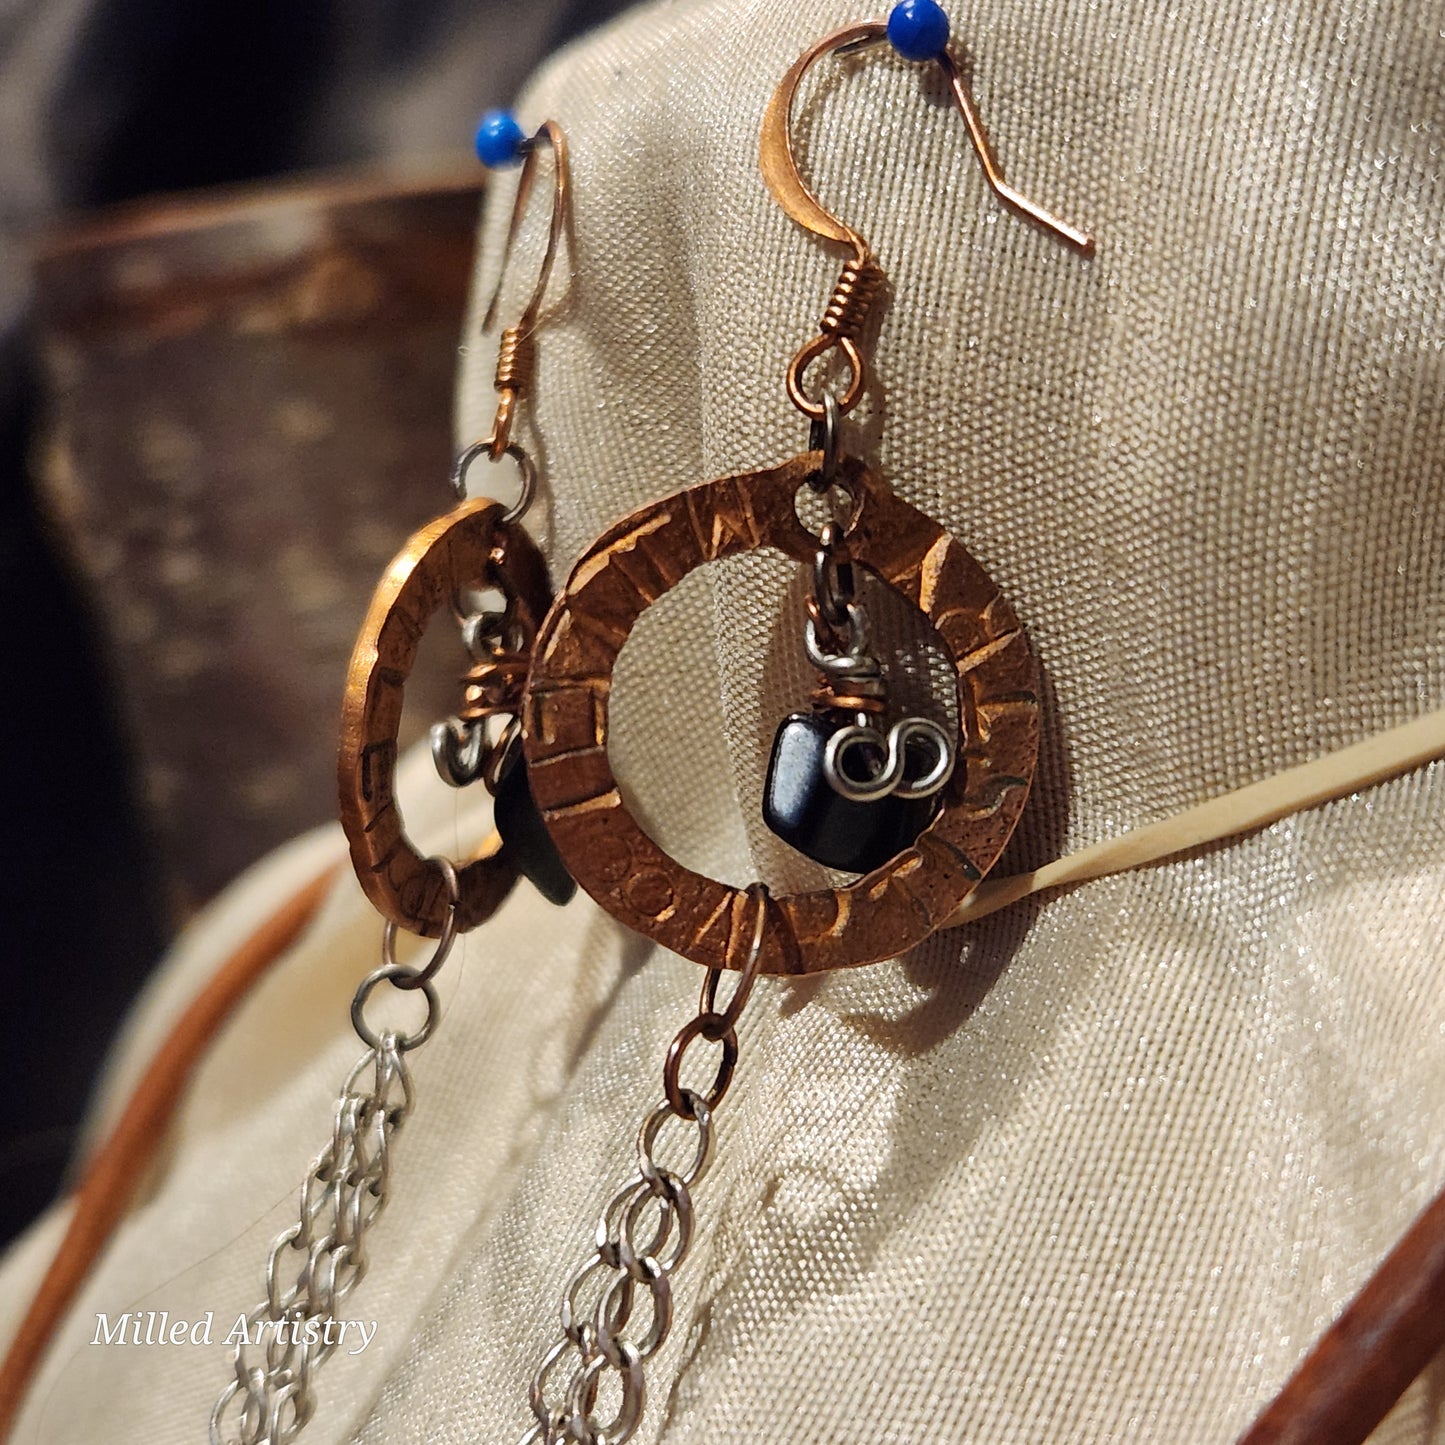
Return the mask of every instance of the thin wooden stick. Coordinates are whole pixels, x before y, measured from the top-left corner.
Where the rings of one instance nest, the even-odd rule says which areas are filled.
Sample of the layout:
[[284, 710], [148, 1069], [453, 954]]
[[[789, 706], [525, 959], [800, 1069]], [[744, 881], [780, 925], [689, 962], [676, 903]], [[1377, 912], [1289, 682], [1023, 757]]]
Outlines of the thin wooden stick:
[[1423, 1213], [1242, 1439], [1238, 1445], [1361, 1445], [1385, 1417], [1409, 1385], [1445, 1345], [1445, 1196], [1443, 1192]]
[[1182, 812], [1092, 844], [1028, 873], [986, 878], [948, 919], [945, 928], [974, 921], [1037, 892], [1085, 882], [1150, 865], [1185, 851], [1260, 828], [1281, 819], [1385, 781], [1445, 755], [1445, 709], [1440, 709], [1246, 786], [1209, 799]]

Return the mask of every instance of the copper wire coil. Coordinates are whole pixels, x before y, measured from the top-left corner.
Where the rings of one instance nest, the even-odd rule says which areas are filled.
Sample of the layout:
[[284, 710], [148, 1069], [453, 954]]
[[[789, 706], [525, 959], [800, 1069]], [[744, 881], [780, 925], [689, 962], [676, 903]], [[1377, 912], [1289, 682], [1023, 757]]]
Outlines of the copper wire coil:
[[867, 324], [870, 311], [884, 284], [884, 274], [873, 258], [860, 262], [852, 259], [844, 265], [827, 308], [820, 323], [820, 331], [827, 336], [840, 338], [856, 338]]
[[501, 335], [493, 386], [498, 391], [523, 392], [529, 387], [534, 375], [536, 352], [532, 331], [510, 326]]
[[884, 714], [887, 707], [887, 696], [881, 692], [877, 695], [859, 692], [839, 693], [829, 683], [827, 679], [821, 678], [810, 699], [815, 710], [830, 711], [837, 710], [852, 714], [863, 713], [876, 716]]
[[463, 704], [456, 715], [462, 723], [478, 721], [500, 713], [515, 713], [519, 710], [529, 661], [525, 655], [516, 653], [499, 653], [475, 664], [462, 678]]

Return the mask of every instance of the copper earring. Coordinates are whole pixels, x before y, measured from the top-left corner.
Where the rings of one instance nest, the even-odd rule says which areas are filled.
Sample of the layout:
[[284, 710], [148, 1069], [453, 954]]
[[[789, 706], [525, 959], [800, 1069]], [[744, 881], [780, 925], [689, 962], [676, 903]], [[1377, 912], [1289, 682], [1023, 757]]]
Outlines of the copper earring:
[[[763, 177], [784, 211], [811, 232], [852, 249], [816, 337], [801, 346], [785, 376], [787, 394], [813, 425], [809, 450], [777, 467], [707, 482], [644, 507], [608, 529], [576, 564], [538, 635], [522, 717], [533, 796], [568, 868], [583, 889], [626, 925], [710, 969], [725, 968], [752, 911], [745, 891], [687, 869], [651, 840], [621, 798], [607, 754], [610, 678], [618, 653], [641, 612], [698, 566], [759, 547], [771, 547], [815, 569], [807, 644], [823, 674], [812, 717], [796, 714], [779, 729], [769, 789], [770, 825], [782, 820], [804, 842], [857, 829], [870, 810], [888, 805], [854, 882], [773, 899], [782, 927], [768, 931], [759, 965], [761, 972], [815, 972], [876, 962], [913, 947], [945, 922], [996, 861], [1020, 817], [1033, 774], [1040, 735], [1035, 662], [1014, 612], [981, 568], [940, 525], [898, 496], [872, 467], [842, 452], [838, 425], [867, 390], [867, 363], [859, 341], [883, 273], [862, 235], [825, 209], [799, 175], [788, 126], [801, 75], [822, 56], [886, 39], [884, 22], [845, 26], [810, 48], [788, 71], [766, 110], [760, 143]], [[853, 585], [854, 568], [870, 573], [921, 611], [944, 645], [955, 677], [958, 730], [952, 738], [917, 718], [881, 727], [887, 699], [881, 669], [867, 648], [866, 616]], [[937, 54], [991, 185], [1008, 202], [1084, 253], [1093, 241], [1005, 187], [961, 74], [945, 49]], [[795, 495], [804, 487], [842, 492], [850, 507], [846, 523], [812, 534], [797, 517]], [[842, 392], [809, 397], [803, 379], [813, 361], [836, 348], [849, 370]], [[803, 800], [786, 818], [789, 790]]]
[[[502, 277], [522, 223], [543, 149], [554, 156], [554, 186], [547, 245], [533, 291], [518, 321], [501, 333], [495, 379], [499, 400], [490, 434], [459, 453], [451, 479], [460, 504], [410, 537], [374, 594], [353, 653], [345, 693], [338, 767], [341, 818], [359, 880], [374, 905], [394, 924], [425, 936], [438, 936], [451, 909], [450, 890], [437, 860], [424, 857], [407, 836], [393, 790], [404, 689], [424, 630], [433, 613], [449, 605], [457, 612], [471, 665], [462, 679], [462, 703], [456, 714], [432, 728], [432, 752], [442, 778], [457, 787], [479, 780], [494, 794], [499, 843], [457, 868], [455, 926], [469, 929], [493, 912], [522, 872], [552, 901], [565, 902], [575, 890], [533, 808], [520, 755], [520, 697], [533, 642], [551, 598], [545, 562], [520, 523], [536, 493], [536, 468], [530, 456], [512, 436], [514, 418], [534, 376], [537, 321], [565, 226], [570, 197], [567, 144], [561, 128], [549, 121], [519, 148], [524, 158], [502, 263]], [[510, 507], [484, 497], [467, 500], [467, 476], [477, 461], [515, 460], [521, 480], [520, 496]], [[501, 594], [500, 610], [466, 603], [466, 596], [487, 591]], [[483, 325], [489, 324], [501, 293], [500, 277]], [[492, 719], [507, 720], [498, 734], [488, 730]]]
[[[435, 979], [458, 936], [493, 913], [522, 872], [555, 900], [572, 887], [534, 813], [518, 761], [516, 716], [528, 651], [551, 595], [542, 557], [519, 523], [535, 493], [536, 469], [510, 433], [516, 405], [528, 387], [536, 322], [563, 227], [568, 199], [567, 150], [561, 130], [549, 121], [529, 141], [513, 123], [512, 153], [525, 161], [506, 247], [509, 253], [525, 211], [540, 150], [550, 149], [556, 163], [551, 228], [540, 277], [519, 323], [503, 332], [496, 379], [500, 402], [489, 438], [463, 450], [452, 476], [461, 503], [412, 536], [378, 585], [355, 647], [347, 679], [338, 770], [342, 822], [361, 887], [384, 917], [380, 965], [363, 979], [352, 998], [351, 1022], [366, 1050], [342, 1084], [328, 1144], [313, 1160], [300, 1190], [299, 1220], [274, 1238], [268, 1255], [265, 1298], [245, 1317], [246, 1329], [231, 1349], [232, 1376], [215, 1401], [210, 1422], [211, 1445], [260, 1445], [294, 1438], [317, 1408], [315, 1369], [331, 1355], [345, 1326], [336, 1315], [367, 1269], [367, 1237], [388, 1202], [393, 1138], [415, 1105], [408, 1054], [429, 1040], [441, 1018]], [[479, 777], [493, 791], [501, 837], [464, 865], [422, 855], [406, 833], [393, 789], [403, 693], [424, 629], [434, 613], [449, 605], [457, 612], [471, 656], [461, 712], [441, 727], [433, 749], [444, 779], [459, 786]], [[488, 498], [466, 499], [466, 470], [482, 455], [495, 460], [509, 453], [521, 468], [521, 496], [510, 508]], [[371, 998], [382, 985], [420, 996], [426, 1017], [412, 1029], [378, 1026], [367, 1017]], [[398, 928], [438, 940], [425, 962], [402, 964], [395, 953]], [[504, 605], [496, 611], [464, 601], [480, 590], [500, 593]], [[511, 770], [511, 830], [502, 818]], [[494, 738], [486, 729], [492, 718], [511, 718]]]
[[[738, 1055], [737, 1021], [760, 973], [807, 973], [879, 961], [911, 947], [944, 923], [997, 859], [1021, 814], [1040, 742], [1035, 662], [1013, 611], [981, 568], [940, 525], [896, 495], [877, 472], [842, 450], [838, 423], [866, 391], [866, 362], [859, 338], [883, 275], [861, 235], [826, 212], [799, 177], [788, 133], [792, 98], [801, 75], [821, 54], [883, 37], [888, 26], [850, 26], [814, 46], [791, 68], [766, 112], [762, 140], [764, 173], [780, 205], [809, 229], [853, 248], [817, 336], [802, 347], [785, 377], [787, 393], [812, 424], [808, 450], [777, 467], [705, 482], [640, 509], [608, 529], [578, 561], [538, 634], [521, 716], [533, 796], [567, 866], [582, 887], [623, 924], [708, 968], [696, 1015], [674, 1036], [663, 1069], [663, 1097], [638, 1131], [635, 1174], [602, 1210], [591, 1251], [563, 1289], [558, 1335], [532, 1376], [526, 1445], [629, 1440], [643, 1417], [647, 1361], [665, 1344], [674, 1316], [674, 1279], [694, 1235], [694, 1194], [712, 1154], [716, 1112], [731, 1084]], [[798, 796], [796, 842], [829, 845], [860, 826], [882, 855], [849, 885], [774, 898], [760, 882], [741, 890], [686, 868], [650, 838], [622, 800], [607, 753], [611, 680], [615, 660], [641, 613], [698, 566], [760, 547], [771, 547], [814, 569], [807, 644], [822, 673], [813, 715], [785, 718], [775, 743], [769, 784], [771, 816], [789, 787]], [[859, 569], [897, 591], [930, 622], [947, 652], [955, 680], [959, 727], [953, 738], [921, 719], [903, 718], [882, 729], [887, 703], [883, 670], [869, 651]], [[842, 494], [848, 515], [814, 535], [798, 519], [796, 496], [808, 487]], [[814, 401], [803, 388], [809, 362], [836, 347], [851, 370], [844, 391]], [[699, 1040], [721, 1049], [713, 1084], [703, 1093], [680, 1084], [681, 1060]], [[673, 1169], [657, 1158], [657, 1133], [670, 1120], [695, 1133], [691, 1164]], [[929, 54], [952, 76], [945, 25]], [[726, 969], [738, 975], [730, 1002], [718, 1005], [719, 984]], [[616, 1407], [605, 1419], [600, 1406], [604, 1378]], [[969, 128], [983, 159], [988, 153], [974, 115]], [[933, 0], [907, 0], [894, 13], [915, 11]]]

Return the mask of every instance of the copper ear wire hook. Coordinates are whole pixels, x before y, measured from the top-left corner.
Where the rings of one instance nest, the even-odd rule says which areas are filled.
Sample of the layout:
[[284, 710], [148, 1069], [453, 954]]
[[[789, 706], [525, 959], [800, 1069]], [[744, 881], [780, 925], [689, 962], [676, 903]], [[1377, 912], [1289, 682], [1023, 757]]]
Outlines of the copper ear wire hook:
[[1016, 214], [1042, 227], [1082, 256], [1089, 257], [1094, 253], [1095, 243], [1092, 234], [1070, 224], [1022, 194], [1005, 180], [968, 83], [950, 52], [944, 49], [936, 59], [947, 78], [955, 103], [963, 118], [986, 182], [1002, 205]]
[[555, 162], [554, 195], [548, 242], [535, 288], [518, 323], [519, 328], [530, 329], [534, 323], [543, 298], [563, 232], [570, 199], [570, 177], [567, 141], [557, 122], [547, 121], [524, 144], [525, 157], [517, 188], [497, 284], [482, 322], [483, 329], [489, 329], [494, 319], [511, 254], [525, 216], [536, 174], [537, 160], [543, 144], [551, 148]]
[[[831, 53], [852, 53], [887, 41], [886, 23], [875, 21], [848, 25], [814, 43], [788, 70], [769, 103], [763, 121], [760, 150], [761, 169], [769, 190], [787, 214], [811, 233], [850, 245], [860, 265], [871, 256], [870, 247], [857, 231], [826, 210], [801, 177], [791, 142], [791, 111], [801, 79], [816, 61]], [[987, 184], [1005, 207], [1040, 225], [1083, 256], [1093, 254], [1094, 237], [1059, 218], [1012, 187], [1004, 177], [968, 83], [949, 51], [945, 49], [935, 58], [949, 84], [954, 101], [962, 117]]]
[[[801, 176], [791, 138], [792, 109], [801, 79], [817, 60], [834, 53], [850, 53], [887, 41], [886, 23], [872, 20], [848, 25], [822, 38], [802, 54], [787, 71], [766, 107], [760, 135], [760, 168], [770, 192], [787, 215], [810, 233], [848, 246], [852, 251], [820, 327], [820, 333], [799, 351], [787, 370], [787, 391], [797, 407], [816, 422], [824, 417], [823, 403], [808, 398], [802, 388], [802, 375], [815, 359], [837, 347], [850, 367], [850, 382], [838, 399], [840, 413], [851, 411], [866, 389], [866, 362], [857, 343], [869, 305], [883, 284], [882, 273], [865, 238], [855, 229], [827, 210]], [[1004, 177], [968, 83], [947, 48], [934, 57], [947, 80], [988, 186], [1007, 209], [1038, 224], [1084, 257], [1094, 253], [1094, 237], [1059, 218], [1009, 185]]]
[[512, 422], [517, 400], [530, 383], [535, 365], [534, 337], [536, 322], [553, 268], [570, 205], [570, 181], [567, 142], [559, 125], [547, 120], [525, 144], [525, 158], [517, 189], [496, 287], [482, 321], [484, 331], [493, 324], [511, 256], [526, 213], [535, 179], [539, 156], [544, 145], [551, 149], [554, 159], [554, 191], [547, 245], [534, 289], [517, 323], [501, 332], [494, 383], [500, 397], [492, 431], [481, 445], [495, 461], [509, 451]]

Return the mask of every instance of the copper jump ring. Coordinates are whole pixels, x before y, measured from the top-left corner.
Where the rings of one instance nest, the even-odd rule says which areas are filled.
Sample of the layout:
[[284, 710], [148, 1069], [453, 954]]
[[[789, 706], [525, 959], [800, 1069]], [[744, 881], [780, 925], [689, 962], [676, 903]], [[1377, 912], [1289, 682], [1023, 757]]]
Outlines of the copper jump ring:
[[664, 1088], [669, 1107], [680, 1118], [691, 1122], [695, 1117], [695, 1112], [685, 1095], [689, 1093], [680, 1086], [679, 1075], [682, 1060], [690, 1044], [699, 1037], [722, 1045], [722, 1054], [712, 1087], [702, 1100], [710, 1110], [714, 1109], [730, 1087], [738, 1056], [738, 1044], [735, 1031], [731, 1028], [720, 1029], [724, 1016], [715, 1014], [698, 1014], [682, 1028], [669, 1046], [663, 1070]]
[[748, 897], [757, 903], [751, 937], [744, 960], [738, 968], [740, 978], [725, 1009], [719, 1010], [717, 1004], [718, 986], [724, 970], [708, 969], [701, 991], [699, 1013], [711, 1020], [717, 1020], [711, 1031], [704, 1030], [704, 1036], [713, 1041], [719, 1041], [724, 1034], [733, 1032], [750, 995], [758, 975], [764, 938], [769, 919], [770, 895], [767, 885], [757, 881], [746, 889]]

